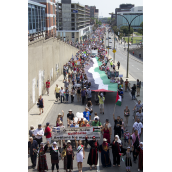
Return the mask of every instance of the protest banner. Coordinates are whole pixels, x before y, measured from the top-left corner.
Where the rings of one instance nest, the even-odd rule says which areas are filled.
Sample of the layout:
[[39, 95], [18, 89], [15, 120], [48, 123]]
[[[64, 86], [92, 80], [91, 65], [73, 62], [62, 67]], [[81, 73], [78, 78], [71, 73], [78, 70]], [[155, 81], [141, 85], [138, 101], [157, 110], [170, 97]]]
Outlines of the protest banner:
[[92, 140], [92, 137], [95, 136], [97, 140], [100, 140], [101, 136], [101, 131], [99, 127], [80, 127], [74, 128], [76, 127], [69, 128], [65, 128], [53, 127], [52, 132], [52, 139], [56, 141], [61, 140], [74, 140], [74, 139], [76, 136], [76, 140], [85, 140], [86, 135], [88, 138], [88, 140]]

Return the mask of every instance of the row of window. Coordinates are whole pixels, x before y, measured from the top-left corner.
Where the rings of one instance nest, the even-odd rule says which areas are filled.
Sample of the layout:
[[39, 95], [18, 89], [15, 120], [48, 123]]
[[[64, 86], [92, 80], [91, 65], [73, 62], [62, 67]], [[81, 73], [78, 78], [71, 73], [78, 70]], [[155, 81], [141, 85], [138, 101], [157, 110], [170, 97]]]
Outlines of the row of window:
[[28, 30], [32, 33], [34, 33], [40, 31], [44, 31], [45, 25], [45, 8], [39, 6], [28, 4]]

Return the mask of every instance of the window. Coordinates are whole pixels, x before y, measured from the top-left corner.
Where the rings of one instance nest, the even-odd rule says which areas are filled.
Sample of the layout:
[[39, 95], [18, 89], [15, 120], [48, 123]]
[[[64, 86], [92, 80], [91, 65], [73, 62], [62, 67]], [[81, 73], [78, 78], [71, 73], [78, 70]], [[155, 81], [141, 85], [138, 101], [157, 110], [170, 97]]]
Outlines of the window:
[[31, 20], [31, 8], [28, 8], [28, 15], [29, 21], [29, 25], [28, 29], [31, 30], [32, 30], [32, 26], [31, 23], [32, 25]]

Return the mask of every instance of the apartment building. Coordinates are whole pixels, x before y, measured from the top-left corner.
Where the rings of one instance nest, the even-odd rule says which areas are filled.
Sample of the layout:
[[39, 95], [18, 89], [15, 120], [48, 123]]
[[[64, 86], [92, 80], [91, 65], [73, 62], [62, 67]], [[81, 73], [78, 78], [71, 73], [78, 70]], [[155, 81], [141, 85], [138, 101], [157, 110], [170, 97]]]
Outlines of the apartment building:
[[99, 22], [99, 11], [100, 10], [96, 9], [95, 10], [94, 18], [96, 18]]
[[56, 32], [56, 7], [55, 0], [32, 0], [32, 1], [42, 4], [46, 6], [45, 11], [45, 20], [46, 34], [50, 35], [54, 34], [55, 36]]
[[89, 7], [84, 5], [82, 5], [79, 3], [72, 3], [71, 0], [61, 0], [61, 2], [57, 2], [56, 5], [57, 6], [56, 11], [56, 35], [61, 38], [65, 41], [79, 42], [86, 38], [88, 38], [90, 33], [91, 33], [90, 18], [90, 14]]
[[37, 3], [33, 1], [28, 1], [28, 37], [30, 41], [32, 41], [36, 39], [38, 39], [45, 36], [46, 27], [45, 24], [45, 10], [46, 6], [39, 3]]

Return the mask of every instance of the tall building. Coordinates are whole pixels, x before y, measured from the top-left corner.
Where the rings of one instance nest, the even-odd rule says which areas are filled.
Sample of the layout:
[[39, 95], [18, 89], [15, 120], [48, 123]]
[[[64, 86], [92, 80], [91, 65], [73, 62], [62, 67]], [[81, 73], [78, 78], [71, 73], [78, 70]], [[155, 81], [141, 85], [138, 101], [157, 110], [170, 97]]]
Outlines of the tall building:
[[95, 9], [95, 17], [93, 18], [96, 18], [99, 22], [99, 10], [97, 9]]
[[95, 19], [95, 12], [96, 6], [90, 6], [90, 20], [91, 18], [90, 23], [91, 25], [95, 23], [94, 17]]
[[[46, 6], [36, 2], [32, 1], [28, 1], [28, 34], [30, 41], [34, 41], [32, 40], [39, 39], [41, 37], [45, 36], [46, 27], [45, 22], [45, 10]], [[43, 36], [40, 36], [41, 35]]]
[[42, 4], [46, 6], [45, 11], [45, 15], [46, 19], [45, 17], [46, 33], [49, 35], [56, 34], [56, 9], [55, 0], [32, 0], [32, 1]]
[[[135, 30], [133, 31], [137, 31], [139, 27], [140, 28], [141, 28], [140, 25], [143, 21], [143, 6], [136, 6], [138, 7], [134, 7], [129, 10], [131, 11], [123, 12], [118, 12], [117, 14], [123, 15], [124, 17], [117, 15], [117, 24], [119, 27], [120, 28], [122, 26], [128, 26], [126, 19], [129, 21], [129, 24], [132, 20], [131, 27]], [[136, 17], [137, 16], [139, 17]]]
[[79, 42], [85, 38], [88, 38], [89, 34], [90, 34], [92, 29], [90, 25], [90, 16], [89, 7], [78, 3], [72, 3], [71, 0], [61, 0], [61, 2], [57, 2], [56, 17], [56, 23], [57, 27], [56, 31], [56, 35], [66, 41]]
[[[120, 4], [118, 9], [117, 7], [115, 10], [115, 14], [117, 14], [119, 12], [125, 12], [130, 11], [130, 9], [134, 7], [134, 4]], [[112, 15], [111, 18], [112, 23], [110, 24], [117, 26], [117, 22], [116, 18], [118, 18], [114, 15]]]

